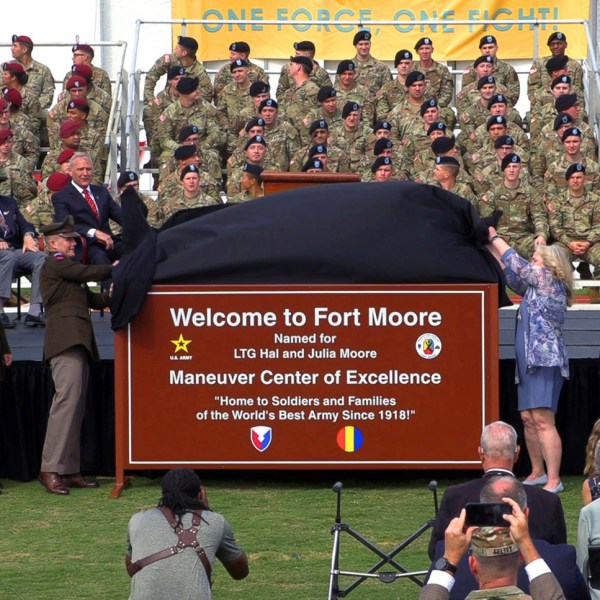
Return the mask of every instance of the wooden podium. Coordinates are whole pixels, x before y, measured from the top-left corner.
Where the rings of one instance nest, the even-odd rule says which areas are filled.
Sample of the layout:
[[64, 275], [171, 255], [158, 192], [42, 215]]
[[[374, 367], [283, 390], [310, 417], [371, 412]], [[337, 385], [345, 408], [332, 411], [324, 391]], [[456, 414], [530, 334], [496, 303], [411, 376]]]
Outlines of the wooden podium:
[[331, 183], [341, 183], [360, 182], [360, 175], [353, 173], [312, 173], [292, 172], [264, 171], [261, 175], [263, 183], [265, 196], [271, 194], [294, 188]]

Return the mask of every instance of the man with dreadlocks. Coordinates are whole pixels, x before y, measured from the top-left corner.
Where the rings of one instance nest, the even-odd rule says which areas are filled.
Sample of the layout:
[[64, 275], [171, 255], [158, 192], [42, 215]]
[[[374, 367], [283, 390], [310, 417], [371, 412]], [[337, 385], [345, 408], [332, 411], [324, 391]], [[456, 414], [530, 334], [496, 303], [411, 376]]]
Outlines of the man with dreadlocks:
[[231, 577], [238, 580], [246, 577], [249, 572], [247, 556], [236, 541], [230, 525], [223, 516], [210, 510], [204, 488], [195, 472], [187, 468], [177, 468], [167, 472], [162, 481], [162, 496], [156, 508], [137, 513], [131, 519], [128, 526], [128, 548], [125, 561], [127, 570], [132, 579], [130, 600], [165, 599], [176, 598], [180, 600], [210, 600], [212, 596], [211, 587], [212, 583], [211, 574], [215, 558], [220, 560]]

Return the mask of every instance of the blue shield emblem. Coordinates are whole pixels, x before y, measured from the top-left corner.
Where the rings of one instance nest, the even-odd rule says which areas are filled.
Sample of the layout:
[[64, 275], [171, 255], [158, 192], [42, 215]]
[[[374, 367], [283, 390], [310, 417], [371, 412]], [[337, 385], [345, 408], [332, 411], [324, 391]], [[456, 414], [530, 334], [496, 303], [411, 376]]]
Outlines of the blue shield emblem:
[[264, 452], [270, 445], [272, 440], [272, 431], [271, 427], [263, 426], [256, 426], [251, 428], [250, 432], [251, 442], [255, 449], [260, 452]]

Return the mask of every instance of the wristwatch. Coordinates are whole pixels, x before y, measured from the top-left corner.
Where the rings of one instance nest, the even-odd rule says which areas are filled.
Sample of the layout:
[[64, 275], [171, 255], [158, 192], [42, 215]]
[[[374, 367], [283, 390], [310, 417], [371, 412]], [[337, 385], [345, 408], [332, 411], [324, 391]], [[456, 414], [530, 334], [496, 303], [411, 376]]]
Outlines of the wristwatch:
[[433, 566], [435, 570], [449, 571], [453, 575], [455, 575], [457, 571], [457, 567], [448, 561], [444, 556], [436, 560]]

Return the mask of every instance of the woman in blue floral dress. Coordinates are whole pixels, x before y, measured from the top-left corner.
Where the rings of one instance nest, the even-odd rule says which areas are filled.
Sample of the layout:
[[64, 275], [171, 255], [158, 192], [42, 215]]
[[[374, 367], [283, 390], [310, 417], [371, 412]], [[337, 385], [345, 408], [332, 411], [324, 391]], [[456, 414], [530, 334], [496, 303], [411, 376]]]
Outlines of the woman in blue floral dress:
[[559, 473], [562, 454], [562, 444], [555, 425], [555, 415], [563, 379], [569, 376], [568, 358], [562, 336], [562, 329], [567, 308], [573, 302], [573, 289], [572, 266], [559, 246], [537, 246], [530, 263], [520, 256], [490, 226], [489, 237], [494, 252], [500, 256], [508, 286], [523, 297], [518, 313], [515, 340], [515, 347], [517, 367], [516, 380], [518, 387], [518, 406], [524, 426], [526, 444], [533, 470], [523, 483], [529, 485], [544, 485], [544, 489], [557, 494], [564, 490]]

